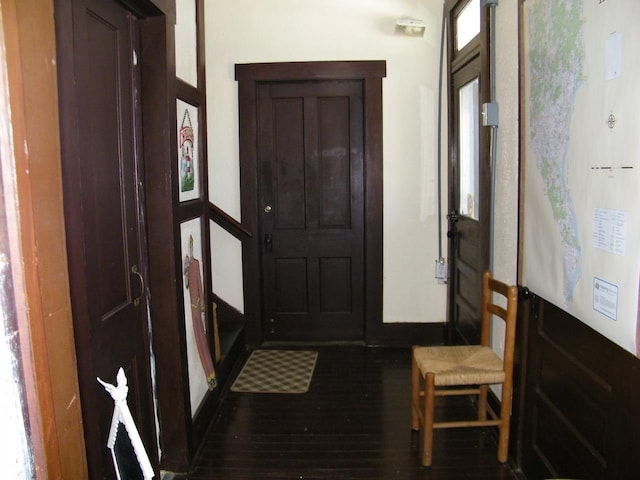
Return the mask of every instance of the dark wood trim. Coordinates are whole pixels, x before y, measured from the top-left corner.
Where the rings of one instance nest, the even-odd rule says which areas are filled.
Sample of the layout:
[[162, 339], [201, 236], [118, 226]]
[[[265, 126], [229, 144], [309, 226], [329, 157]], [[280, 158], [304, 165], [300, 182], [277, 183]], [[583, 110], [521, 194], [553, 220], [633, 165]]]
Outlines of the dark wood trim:
[[261, 63], [257, 64], [237, 64], [235, 68], [239, 99], [240, 168], [242, 224], [252, 237], [243, 242], [243, 272], [246, 327], [246, 337], [249, 345], [258, 345], [262, 343], [260, 267], [259, 255], [260, 247], [257, 234], [258, 223], [257, 194], [257, 133], [256, 88], [258, 83], [285, 80], [362, 79], [364, 88], [365, 142], [365, 266], [365, 340], [379, 338], [382, 333], [382, 136], [382, 79], [386, 74], [386, 61]]
[[209, 206], [209, 218], [239, 240], [251, 239], [252, 235], [251, 232], [227, 213], [215, 205], [210, 203]]
[[513, 382], [512, 413], [509, 448], [509, 456], [517, 466], [522, 465], [524, 427], [528, 413], [525, 409], [525, 403], [528, 385], [529, 349], [528, 336], [531, 312], [531, 296], [528, 289], [519, 287], [518, 308], [516, 332], [516, 341], [514, 359]]
[[[197, 75], [198, 89], [206, 95], [206, 55], [205, 32], [205, 13], [204, 0], [195, 0], [196, 4], [196, 23], [197, 29], [196, 33], [197, 53]], [[172, 1], [175, 6], [175, 0]]]
[[186, 82], [180, 78], [176, 78], [176, 94], [177, 98], [182, 100], [190, 104], [199, 108], [203, 108], [204, 98], [203, 92], [202, 92], [195, 87]]
[[235, 73], [235, 79], [240, 82], [247, 81], [257, 81], [264, 82], [289, 80], [293, 78], [300, 80], [360, 79], [369, 78], [382, 78], [386, 76], [386, 63], [383, 59], [373, 61], [344, 61], [310, 62], [263, 63], [243, 64], [236, 64]]
[[175, 0], [117, 0], [133, 13], [140, 18], [144, 18], [163, 15], [166, 16], [171, 25], [175, 25], [176, 17], [176, 11]]
[[[519, 285], [523, 285], [523, 276], [524, 254], [523, 242], [524, 238], [524, 191], [526, 179], [525, 168], [526, 163], [525, 144], [524, 139], [526, 138], [525, 121], [519, 121], [518, 150], [518, 213], [517, 218], [518, 223], [517, 246], [517, 265], [516, 278]], [[524, 38], [523, 11], [523, 4], [525, 0], [519, 0], [518, 13], [518, 40], [519, 44], [518, 53], [518, 73], [519, 87], [518, 118], [522, 119], [526, 118], [525, 80]]]
[[532, 295], [528, 337], [528, 356], [523, 443], [522, 469], [528, 478], [640, 478], [640, 458], [637, 451], [637, 440], [640, 436], [640, 360], [576, 318], [540, 297]]
[[239, 140], [241, 199], [242, 223], [251, 236], [251, 240], [244, 240], [242, 249], [243, 283], [247, 343], [251, 345], [259, 345], [262, 341], [260, 280], [259, 276], [260, 252], [257, 240], [258, 217], [257, 208], [257, 145], [256, 84], [255, 80], [239, 81], [238, 89], [239, 109]]
[[365, 319], [365, 343], [370, 344], [384, 333], [382, 296], [383, 294], [383, 145], [382, 92], [382, 77], [369, 77], [364, 80], [364, 88], [365, 140], [364, 144], [365, 154], [364, 158], [365, 180]]
[[[443, 11], [446, 34], [444, 41], [446, 42], [446, 64], [444, 76], [448, 92], [452, 90], [453, 80], [453, 74], [451, 66], [453, 57], [455, 32], [454, 25], [454, 17], [451, 12], [457, 0], [446, 0]], [[452, 93], [448, 93], [445, 100], [447, 112], [447, 143], [448, 147], [446, 151], [448, 179], [457, 178], [458, 174], [457, 168], [457, 139], [452, 130], [452, 114], [455, 110], [455, 104]], [[453, 317], [455, 313], [455, 293], [451, 285], [454, 279], [449, 279], [447, 287], [447, 344], [456, 343], [454, 322]], [[453, 267], [455, 255], [454, 250], [453, 238], [448, 236], [447, 245], [447, 263], [451, 275], [454, 271]], [[447, 185], [447, 212], [451, 212], [456, 203], [450, 184], [450, 179]], [[451, 230], [451, 222], [447, 222], [447, 230]]]
[[[491, 128], [482, 125], [480, 120], [480, 147], [479, 157], [481, 173], [480, 182], [487, 187], [482, 191], [483, 195], [480, 201], [480, 212], [483, 228], [481, 232], [481, 241], [480, 254], [484, 262], [479, 271], [484, 271], [490, 268], [492, 239], [493, 235], [492, 226], [493, 207], [492, 176], [491, 141], [492, 135]], [[491, 7], [482, 5], [481, 10], [481, 26], [479, 49], [481, 66], [480, 67], [481, 82], [480, 89], [480, 111], [482, 110], [481, 105], [485, 103], [491, 102], [491, 85], [495, 79], [491, 78], [490, 61], [491, 14], [489, 14]]]
[[145, 193], [147, 202], [148, 240], [150, 270], [151, 312], [157, 375], [156, 380], [160, 422], [160, 439], [163, 451], [160, 468], [171, 471], [186, 471], [191, 457], [191, 421], [186, 354], [185, 333], [178, 319], [182, 317], [181, 290], [177, 281], [180, 277], [179, 238], [177, 234], [179, 228], [173, 214], [173, 203], [177, 196], [177, 180], [174, 166], [177, 155], [177, 144], [175, 136], [176, 115], [174, 25], [167, 17], [159, 16], [141, 20], [142, 52], [143, 130], [145, 159]]

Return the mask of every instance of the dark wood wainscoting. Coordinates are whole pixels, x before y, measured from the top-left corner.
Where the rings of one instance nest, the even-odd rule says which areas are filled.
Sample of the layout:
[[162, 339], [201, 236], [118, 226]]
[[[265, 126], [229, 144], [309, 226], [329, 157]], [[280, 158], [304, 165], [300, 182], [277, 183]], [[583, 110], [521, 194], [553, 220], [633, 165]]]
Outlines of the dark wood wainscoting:
[[528, 479], [533, 480], [553, 477], [589, 479], [625, 479], [640, 478], [640, 456], [638, 450], [640, 435], [640, 360], [567, 313], [542, 298], [532, 295], [528, 328], [528, 357], [526, 375], [522, 445], [522, 468]]

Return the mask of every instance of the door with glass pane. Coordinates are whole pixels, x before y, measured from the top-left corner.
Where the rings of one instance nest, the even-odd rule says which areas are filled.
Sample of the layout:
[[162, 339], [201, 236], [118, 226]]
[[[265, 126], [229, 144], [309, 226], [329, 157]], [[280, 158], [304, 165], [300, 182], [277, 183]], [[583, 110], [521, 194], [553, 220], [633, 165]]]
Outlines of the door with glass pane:
[[449, 103], [450, 107], [449, 212], [449, 260], [450, 266], [449, 289], [449, 309], [451, 332], [455, 343], [474, 343], [479, 341], [479, 324], [481, 297], [481, 274], [489, 265], [490, 200], [489, 144], [488, 129], [481, 126], [481, 104], [486, 101], [487, 86], [483, 84], [482, 22], [483, 16], [479, 0], [448, 2], [450, 7], [449, 14], [452, 35], [449, 44], [451, 54], [449, 59], [450, 75]]

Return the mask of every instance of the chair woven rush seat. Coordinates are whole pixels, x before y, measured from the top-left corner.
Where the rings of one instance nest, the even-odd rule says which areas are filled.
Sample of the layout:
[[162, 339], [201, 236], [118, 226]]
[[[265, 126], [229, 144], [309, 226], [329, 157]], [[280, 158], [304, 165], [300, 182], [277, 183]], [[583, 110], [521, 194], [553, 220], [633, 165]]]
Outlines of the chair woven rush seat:
[[[483, 276], [483, 291], [482, 296], [480, 345], [446, 346], [412, 346], [412, 370], [411, 425], [414, 430], [421, 430], [421, 445], [420, 450], [421, 462], [425, 467], [432, 464], [433, 429], [449, 428], [499, 426], [498, 461], [505, 463], [508, 455], [508, 446], [512, 393], [513, 364], [515, 345], [515, 330], [517, 307], [517, 289], [494, 279], [488, 270]], [[435, 396], [478, 395], [478, 410], [476, 419], [441, 422], [436, 422], [434, 418]], [[505, 320], [505, 340], [502, 358], [489, 346], [492, 317]], [[502, 384], [500, 411], [498, 415], [492, 410], [487, 401], [489, 385]], [[506, 298], [506, 309], [493, 302], [493, 295]]]
[[452, 386], [465, 384], [474, 385], [481, 383], [502, 383], [504, 379], [503, 361], [495, 353], [491, 348], [476, 345], [466, 346], [418, 347], [414, 352], [417, 364], [423, 377], [429, 372], [435, 373], [434, 382], [436, 386]]

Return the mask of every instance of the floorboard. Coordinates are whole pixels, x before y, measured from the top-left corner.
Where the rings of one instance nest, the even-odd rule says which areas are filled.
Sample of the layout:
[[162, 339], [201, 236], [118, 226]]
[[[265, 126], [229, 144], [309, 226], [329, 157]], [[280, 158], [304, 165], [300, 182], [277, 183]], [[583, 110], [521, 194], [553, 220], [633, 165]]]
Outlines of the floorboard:
[[[319, 355], [309, 392], [302, 394], [257, 394], [228, 392], [225, 396], [218, 415], [211, 424], [188, 476], [189, 480], [280, 479], [312, 480], [335, 479], [455, 479], [494, 480], [518, 478], [510, 468], [497, 462], [495, 437], [488, 429], [458, 429], [436, 431], [435, 436], [433, 467], [426, 468], [419, 465], [418, 452], [418, 435], [410, 429], [410, 349], [387, 349], [352, 346], [318, 347]], [[436, 416], [450, 418], [471, 412], [470, 402], [440, 397], [436, 406]]]

